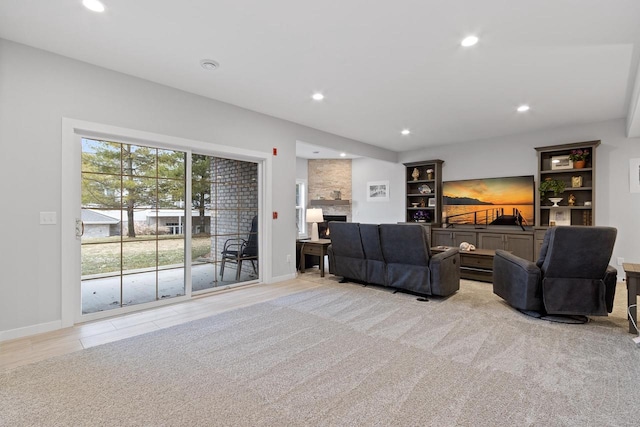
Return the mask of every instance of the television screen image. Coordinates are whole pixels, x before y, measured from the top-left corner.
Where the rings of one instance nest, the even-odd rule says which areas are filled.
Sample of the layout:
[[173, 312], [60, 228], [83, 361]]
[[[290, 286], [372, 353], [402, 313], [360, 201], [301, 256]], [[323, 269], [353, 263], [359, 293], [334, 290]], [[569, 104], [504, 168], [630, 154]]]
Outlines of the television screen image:
[[534, 225], [534, 203], [535, 193], [534, 176], [525, 176], [476, 179], [443, 182], [443, 220], [450, 224], [497, 225]]

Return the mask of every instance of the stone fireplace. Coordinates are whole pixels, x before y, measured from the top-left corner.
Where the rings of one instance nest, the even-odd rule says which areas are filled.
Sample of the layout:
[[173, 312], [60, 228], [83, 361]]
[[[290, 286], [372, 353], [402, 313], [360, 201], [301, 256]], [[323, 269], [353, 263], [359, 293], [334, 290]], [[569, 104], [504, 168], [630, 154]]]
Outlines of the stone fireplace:
[[[308, 162], [308, 193], [309, 207], [318, 208], [322, 208], [324, 216], [346, 216], [346, 221], [350, 222], [352, 215], [351, 209], [352, 189], [352, 165], [350, 159], [320, 159], [316, 160], [310, 159]], [[336, 191], [340, 192], [340, 200], [335, 199]]]

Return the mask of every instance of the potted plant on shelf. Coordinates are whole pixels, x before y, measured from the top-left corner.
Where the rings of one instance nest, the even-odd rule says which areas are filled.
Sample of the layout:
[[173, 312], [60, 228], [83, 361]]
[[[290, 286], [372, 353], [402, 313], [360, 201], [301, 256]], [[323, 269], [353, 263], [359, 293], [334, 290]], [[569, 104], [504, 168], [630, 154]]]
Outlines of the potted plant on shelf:
[[574, 168], [581, 169], [585, 167], [586, 161], [589, 155], [589, 149], [573, 149], [569, 155], [569, 159], [574, 162], [573, 163]]
[[560, 193], [564, 192], [565, 188], [565, 183], [560, 180], [550, 178], [546, 178], [545, 180], [540, 183], [539, 189], [541, 200], [545, 198], [547, 192], [553, 192], [554, 197], [548, 199], [554, 203], [552, 207], [558, 207], [558, 203], [563, 199], [557, 197]]

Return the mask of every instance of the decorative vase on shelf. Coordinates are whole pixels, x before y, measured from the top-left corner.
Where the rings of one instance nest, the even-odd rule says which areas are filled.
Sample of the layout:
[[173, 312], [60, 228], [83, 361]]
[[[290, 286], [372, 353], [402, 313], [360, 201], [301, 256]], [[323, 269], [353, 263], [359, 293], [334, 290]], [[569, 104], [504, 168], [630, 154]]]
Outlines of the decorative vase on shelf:
[[586, 161], [584, 160], [577, 160], [573, 162], [573, 165], [575, 169], [582, 169], [585, 167]]
[[549, 198], [549, 202], [550, 201], [554, 204], [550, 207], [559, 207], [558, 203], [563, 200], [563, 198], [559, 198], [555, 197], [557, 198]]
[[413, 181], [417, 181], [420, 175], [420, 173], [418, 169], [416, 168], [415, 167], [411, 175], [413, 179]]

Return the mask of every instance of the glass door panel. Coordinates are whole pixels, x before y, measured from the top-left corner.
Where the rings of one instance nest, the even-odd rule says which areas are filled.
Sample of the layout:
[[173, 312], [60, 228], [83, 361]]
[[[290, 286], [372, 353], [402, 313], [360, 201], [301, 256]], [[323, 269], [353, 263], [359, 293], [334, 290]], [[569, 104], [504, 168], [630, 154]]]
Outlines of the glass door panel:
[[256, 226], [258, 222], [252, 220], [258, 215], [258, 169], [256, 163], [195, 154], [192, 157], [192, 207], [194, 211], [192, 235], [192, 288], [194, 292], [258, 279], [257, 229], [251, 234], [252, 225]]
[[81, 245], [82, 261], [82, 312], [89, 313], [149, 302], [185, 294], [185, 238], [184, 234], [185, 214], [185, 153], [137, 145], [86, 139], [82, 139], [82, 216], [84, 228]]

